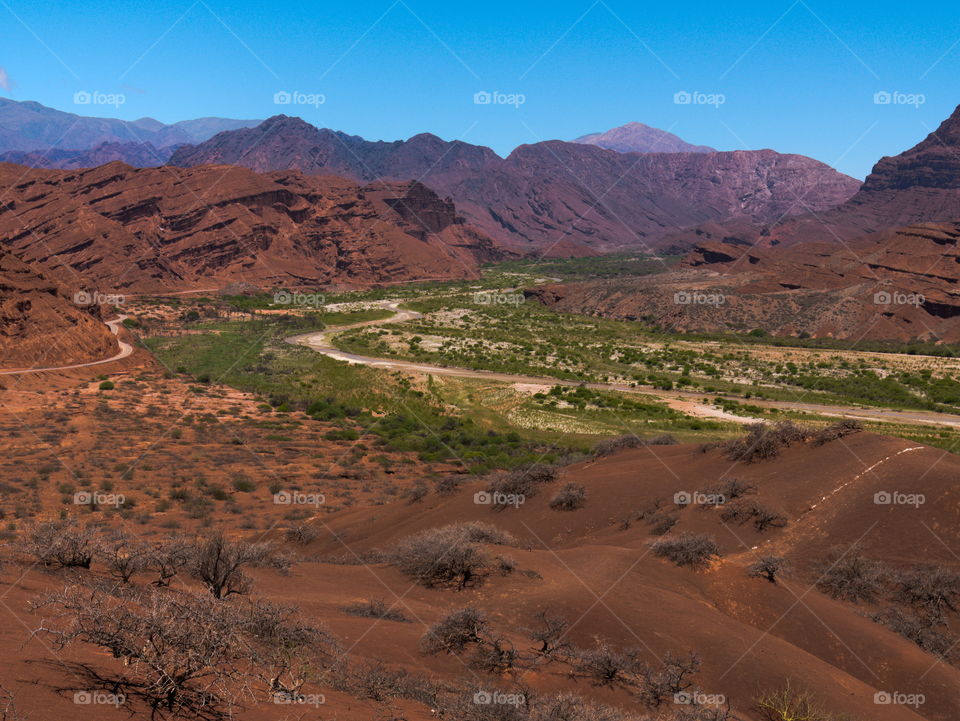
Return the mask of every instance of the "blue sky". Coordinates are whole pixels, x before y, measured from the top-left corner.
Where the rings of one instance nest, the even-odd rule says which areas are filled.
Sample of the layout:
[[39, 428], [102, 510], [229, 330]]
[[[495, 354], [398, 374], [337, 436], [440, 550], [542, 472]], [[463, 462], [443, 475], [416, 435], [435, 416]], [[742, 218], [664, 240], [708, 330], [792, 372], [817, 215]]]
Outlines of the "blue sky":
[[[426, 0], [369, 0], [363, 3], [274, 3], [218, 0], [141, 2], [0, 0], [0, 94], [85, 114], [135, 119], [146, 115], [167, 122], [208, 115], [259, 118], [283, 112], [372, 139], [398, 139], [422, 132], [489, 146], [504, 155], [520, 144], [555, 138], [568, 139], [636, 120], [723, 150], [766, 147], [809, 155], [862, 178], [880, 156], [895, 154], [923, 138], [960, 103], [960, 14], [953, 3], [787, 1], [659, 3], [612, 0], [455, 3]], [[77, 91], [124, 95], [122, 106], [73, 104]], [[323, 97], [323, 104], [275, 105], [278, 90]], [[502, 103], [475, 104], [474, 93], [500, 91]], [[689, 92], [694, 102], [678, 105], [675, 94]], [[887, 105], [874, 102], [877, 92], [891, 92]]]

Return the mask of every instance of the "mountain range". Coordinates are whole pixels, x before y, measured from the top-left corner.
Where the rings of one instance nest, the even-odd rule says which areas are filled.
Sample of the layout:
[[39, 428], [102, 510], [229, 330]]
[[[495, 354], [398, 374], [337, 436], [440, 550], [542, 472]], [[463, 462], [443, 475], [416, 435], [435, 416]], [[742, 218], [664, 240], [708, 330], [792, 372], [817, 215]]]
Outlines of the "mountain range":
[[503, 244], [520, 251], [556, 255], [581, 255], [627, 249], [660, 250], [672, 244], [662, 242], [665, 232], [701, 223], [742, 218], [765, 223], [810, 208], [823, 211], [845, 201], [855, 193], [861, 183], [805, 156], [781, 154], [771, 150], [722, 152], [624, 153], [589, 144], [549, 141], [520, 146], [504, 159], [486, 147], [420, 134], [405, 141], [375, 142], [329, 129], [319, 129], [298, 118], [274, 116], [255, 127], [221, 133], [202, 143], [178, 148], [168, 162], [183, 167], [217, 164], [241, 165], [260, 172], [292, 168], [308, 174], [333, 174], [364, 182], [379, 179], [416, 179], [453, 200], [470, 223]]
[[672, 133], [637, 122], [630, 122], [625, 125], [613, 128], [605, 132], [588, 134], [574, 140], [573, 142], [597, 146], [620, 152], [698, 152], [707, 153], [718, 152], [712, 147], [690, 144]]
[[204, 141], [219, 132], [257, 125], [260, 120], [239, 120], [211, 117], [187, 120], [167, 125], [151, 118], [144, 118], [134, 121], [84, 116], [54, 109], [32, 101], [16, 101], [0, 96], [0, 152], [15, 151], [42, 151], [52, 149], [75, 151], [89, 150], [106, 143], [148, 143], [156, 148], [160, 148]]

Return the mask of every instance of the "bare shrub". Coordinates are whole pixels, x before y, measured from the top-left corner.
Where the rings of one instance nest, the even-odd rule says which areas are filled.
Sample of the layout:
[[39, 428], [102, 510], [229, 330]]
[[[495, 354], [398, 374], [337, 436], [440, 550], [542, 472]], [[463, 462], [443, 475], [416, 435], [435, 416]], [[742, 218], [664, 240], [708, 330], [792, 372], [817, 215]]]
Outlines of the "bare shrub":
[[20, 549], [48, 568], [89, 568], [92, 562], [98, 540], [96, 531], [90, 524], [81, 524], [72, 518], [62, 520], [39, 522], [29, 528], [20, 544]]
[[639, 437], [634, 434], [626, 434], [617, 437], [601, 440], [593, 446], [592, 453], [593, 458], [599, 458], [611, 455], [620, 451], [644, 446], [645, 442]]
[[264, 543], [251, 543], [241, 540], [229, 541], [222, 532], [217, 531], [209, 534], [194, 546], [190, 567], [191, 575], [202, 583], [215, 598], [220, 599], [233, 594], [244, 594], [249, 592], [253, 582], [243, 571], [244, 567], [263, 564], [271, 556], [271, 545]]
[[150, 550], [148, 561], [148, 568], [155, 573], [157, 577], [153, 583], [158, 586], [168, 586], [171, 580], [182, 570], [189, 565], [193, 555], [193, 548], [189, 541], [181, 537], [174, 536], [154, 544]]
[[726, 522], [734, 522], [742, 524], [752, 522], [757, 531], [761, 532], [773, 527], [779, 528], [787, 525], [787, 517], [772, 510], [755, 500], [749, 500], [725, 505], [720, 513], [721, 519]]
[[812, 436], [813, 431], [808, 428], [796, 425], [791, 421], [781, 421], [771, 426], [764, 423], [757, 423], [749, 425], [747, 435], [724, 443], [722, 446], [728, 459], [747, 463], [751, 463], [774, 458], [785, 448], [794, 443], [803, 441]]
[[539, 646], [534, 650], [540, 655], [547, 658], [567, 652], [570, 648], [570, 643], [564, 640], [570, 625], [569, 620], [562, 616], [552, 614], [547, 608], [537, 612], [534, 617], [537, 623], [535, 627], [526, 630], [527, 636]]
[[450, 613], [431, 626], [421, 640], [421, 648], [424, 653], [431, 655], [440, 653], [457, 654], [472, 645], [478, 645], [484, 642], [490, 630], [489, 625], [484, 614], [473, 607], [467, 607]]
[[388, 605], [385, 601], [378, 599], [371, 599], [366, 601], [354, 603], [343, 608], [344, 612], [354, 616], [399, 622], [410, 622], [403, 612]]
[[50, 637], [58, 649], [74, 642], [91, 643], [123, 661], [123, 673], [114, 680], [117, 688], [143, 699], [153, 711], [177, 715], [201, 715], [234, 706], [237, 698], [255, 682], [262, 681], [267, 693], [299, 689], [312, 669], [321, 667], [333, 657], [335, 643], [329, 635], [298, 620], [291, 609], [263, 602], [223, 604], [210, 596], [159, 589], [130, 592], [118, 597], [94, 589], [69, 587], [34, 604], [36, 608], [52, 609], [55, 615], [36, 631]]
[[809, 691], [794, 689], [788, 681], [784, 687], [763, 692], [756, 698], [756, 707], [763, 721], [834, 721], [834, 716], [826, 711]]
[[429, 489], [426, 484], [420, 483], [407, 490], [400, 496], [411, 505], [417, 503], [421, 502], [426, 498], [429, 493]]
[[679, 516], [666, 513], [659, 513], [649, 518], [648, 521], [650, 526], [649, 531], [651, 535], [661, 536], [667, 534], [679, 521]]
[[319, 536], [319, 532], [316, 527], [308, 524], [300, 524], [286, 530], [284, 536], [286, 540], [292, 543], [296, 543], [302, 545], [307, 545]]
[[129, 583], [134, 575], [146, 570], [149, 566], [152, 550], [149, 546], [135, 538], [128, 535], [125, 531], [118, 529], [98, 541], [96, 548], [96, 556], [104, 565], [111, 576], [123, 583]]
[[864, 558], [856, 547], [848, 550], [834, 548], [820, 569], [820, 577], [816, 584], [818, 589], [834, 598], [854, 602], [873, 601], [881, 589], [887, 572], [885, 567], [879, 562]]
[[716, 503], [704, 505], [721, 505], [728, 502], [757, 492], [756, 486], [736, 479], [729, 479], [703, 488], [697, 493], [716, 500]]
[[437, 494], [442, 496], [451, 495], [457, 492], [467, 480], [459, 476], [446, 476], [436, 481], [434, 489]]
[[759, 558], [756, 562], [747, 567], [747, 575], [756, 578], [763, 578], [772, 583], [776, 583], [777, 577], [784, 573], [788, 569], [789, 565], [787, 561], [783, 557], [775, 556], [764, 556]]
[[699, 568], [709, 565], [713, 558], [720, 555], [719, 547], [712, 536], [684, 533], [677, 536], [668, 536], [653, 543], [651, 547], [654, 555], [667, 559], [679, 566]]
[[454, 586], [459, 590], [482, 581], [494, 568], [496, 562], [477, 544], [482, 543], [504, 544], [513, 540], [511, 536], [488, 524], [476, 522], [472, 523], [453, 524], [436, 529], [427, 530], [401, 540], [390, 556], [391, 563], [404, 573], [426, 587], [441, 586]]
[[859, 421], [851, 420], [843, 420], [825, 427], [815, 432], [812, 437], [812, 444], [817, 447], [829, 442], [863, 431], [863, 426]]
[[550, 697], [535, 699], [528, 721], [642, 721], [639, 717], [624, 712], [618, 709], [588, 701], [574, 694], [566, 693]]
[[637, 697], [641, 702], [650, 707], [656, 708], [665, 703], [672, 702], [677, 694], [687, 691], [692, 685], [692, 676], [700, 670], [701, 662], [699, 656], [692, 653], [685, 656], [679, 656], [669, 652], [663, 658], [661, 663], [654, 666], [645, 665], [642, 672]]
[[439, 688], [427, 678], [412, 675], [405, 669], [390, 669], [381, 661], [366, 662], [352, 671], [350, 682], [346, 690], [361, 699], [369, 699], [381, 703], [397, 698], [411, 699], [433, 707], [438, 706]]
[[597, 685], [604, 686], [610, 686], [620, 684], [628, 684], [633, 676], [643, 669], [644, 665], [640, 658], [640, 653], [638, 649], [630, 649], [620, 650], [613, 647], [598, 638], [594, 647], [590, 649], [578, 649], [575, 653], [573, 659], [573, 671], [590, 679]]
[[895, 573], [892, 578], [895, 587], [894, 596], [898, 602], [909, 606], [934, 619], [942, 619], [947, 611], [956, 613], [960, 602], [960, 573], [938, 566], [925, 564]]
[[571, 482], [566, 484], [561, 488], [557, 492], [550, 500], [549, 505], [553, 510], [573, 511], [583, 507], [586, 499], [586, 488], [582, 485]]
[[[487, 492], [502, 497], [523, 497], [528, 499], [533, 497], [538, 493], [541, 486], [551, 483], [557, 478], [557, 471], [555, 467], [539, 463], [535, 463], [517, 467], [510, 471], [494, 475], [487, 485]], [[501, 509], [506, 506], [495, 504], [494, 508]]]
[[497, 674], [504, 673], [514, 668], [519, 658], [519, 654], [507, 639], [500, 637], [486, 640], [477, 647], [470, 661], [471, 667], [487, 673], [493, 673]]
[[924, 650], [944, 660], [948, 660], [957, 643], [956, 639], [951, 636], [948, 625], [941, 619], [919, 614], [911, 610], [889, 607], [871, 616], [872, 620], [887, 627], [896, 633], [911, 641]]

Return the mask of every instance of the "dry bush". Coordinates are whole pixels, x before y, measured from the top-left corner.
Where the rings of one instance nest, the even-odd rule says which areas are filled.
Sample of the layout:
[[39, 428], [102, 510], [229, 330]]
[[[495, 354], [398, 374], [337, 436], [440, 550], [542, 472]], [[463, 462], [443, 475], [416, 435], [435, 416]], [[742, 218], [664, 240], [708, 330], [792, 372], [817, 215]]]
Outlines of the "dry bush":
[[735, 479], [730, 479], [702, 488], [697, 492], [703, 495], [723, 500], [713, 505], [721, 505], [728, 502], [757, 492], [757, 486]]
[[587, 677], [595, 684], [601, 686], [611, 686], [620, 684], [629, 685], [633, 677], [644, 669], [644, 664], [640, 658], [640, 649], [628, 649], [622, 650], [614, 648], [604, 641], [597, 639], [594, 647], [590, 649], [577, 649], [574, 653], [572, 661], [574, 673]]
[[456, 654], [461, 652], [471, 645], [478, 645], [485, 642], [490, 630], [489, 625], [484, 614], [473, 607], [468, 607], [451, 612], [430, 627], [421, 640], [421, 648], [424, 653], [431, 655], [443, 652], [450, 654]]
[[569, 620], [562, 616], [552, 614], [547, 608], [537, 612], [534, 617], [537, 625], [526, 630], [528, 637], [539, 645], [534, 649], [537, 654], [547, 658], [565, 654], [571, 647], [570, 643], [564, 639], [570, 626]]
[[568, 693], [563, 693], [551, 697], [535, 699], [529, 717], [529, 721], [643, 721], [638, 717], [621, 710], [586, 700], [574, 694]]
[[796, 425], [791, 421], [781, 421], [771, 426], [764, 423], [755, 423], [748, 426], [748, 432], [746, 436], [725, 442], [721, 446], [729, 460], [751, 463], [774, 458], [785, 448], [794, 443], [803, 441], [812, 436], [814, 432], [808, 428]]
[[440, 528], [427, 530], [401, 540], [389, 556], [391, 563], [404, 573], [426, 587], [441, 586], [453, 586], [459, 590], [480, 582], [495, 569], [497, 562], [477, 544], [481, 543], [504, 544], [512, 542], [513, 537], [489, 524], [474, 522], [448, 525]]
[[755, 562], [747, 567], [747, 576], [757, 578], [763, 578], [772, 583], [776, 583], [777, 577], [784, 573], [789, 567], [788, 562], [783, 557], [775, 556], [762, 556]]
[[[554, 466], [538, 463], [520, 466], [510, 471], [494, 475], [488, 484], [486, 489], [488, 493], [506, 496], [523, 497], [527, 499], [534, 497], [539, 491], [540, 487], [553, 482], [557, 477], [557, 470]], [[494, 508], [503, 508], [503, 505], [495, 505]]]
[[303, 545], [307, 545], [319, 536], [319, 532], [316, 527], [308, 524], [300, 524], [286, 530], [284, 536], [287, 541], [293, 543]]
[[671, 536], [663, 538], [653, 543], [651, 547], [654, 555], [667, 559], [679, 566], [699, 568], [709, 565], [713, 558], [720, 555], [719, 547], [712, 536], [683, 533], [677, 536]]
[[888, 570], [882, 563], [864, 558], [856, 547], [848, 550], [835, 548], [828, 556], [826, 561], [821, 565], [819, 578], [816, 585], [819, 590], [837, 599], [854, 602], [873, 601], [882, 588]]
[[221, 531], [216, 531], [199, 540], [192, 549], [190, 572], [195, 579], [201, 581], [214, 598], [220, 599], [230, 595], [249, 593], [253, 582], [243, 571], [243, 567], [261, 565], [268, 562], [272, 554], [272, 547], [267, 543], [251, 543], [241, 540], [230, 542]]
[[27, 529], [18, 546], [21, 551], [31, 556], [39, 563], [49, 568], [89, 568], [95, 554], [98, 538], [95, 528], [89, 524], [81, 524], [72, 518], [62, 520], [39, 522]]
[[825, 427], [815, 432], [812, 437], [812, 444], [818, 447], [826, 443], [863, 431], [863, 426], [860, 422], [853, 420], [843, 420]]
[[131, 536], [121, 529], [109, 533], [106, 537], [99, 539], [96, 545], [95, 556], [106, 568], [110, 576], [123, 583], [129, 583], [134, 575], [148, 569], [150, 564], [152, 548], [138, 539]]
[[466, 479], [459, 476], [446, 476], [435, 481], [434, 489], [437, 494], [442, 496], [451, 495], [455, 493], [466, 483]]
[[173, 536], [169, 538], [156, 543], [151, 547], [148, 562], [148, 568], [158, 576], [153, 583], [158, 586], [168, 586], [171, 580], [190, 564], [193, 554], [192, 544], [186, 539], [178, 536]]
[[784, 687], [763, 692], [756, 700], [756, 708], [763, 721], [834, 721], [835, 717], [824, 710], [809, 691], [794, 689], [788, 681]]
[[752, 522], [757, 532], [762, 532], [770, 528], [778, 528], [785, 527], [788, 523], [786, 516], [772, 510], [755, 500], [739, 501], [733, 504], [724, 505], [720, 513], [721, 519], [725, 522], [733, 522], [741, 524]]
[[366, 662], [357, 668], [351, 669], [349, 680], [344, 689], [360, 699], [368, 699], [381, 703], [397, 698], [408, 699], [436, 708], [439, 701], [439, 689], [435, 683], [425, 677], [412, 675], [405, 669], [390, 669], [381, 661]]
[[426, 498], [429, 493], [429, 489], [427, 485], [422, 483], [419, 483], [408, 489], [401, 494], [401, 498], [406, 500], [410, 505], [421, 502]]
[[948, 611], [956, 614], [960, 600], [960, 572], [937, 566], [923, 564], [893, 574], [892, 579], [895, 587], [894, 595], [897, 602], [911, 607], [932, 618], [941, 619]]
[[561, 488], [557, 492], [551, 499], [549, 503], [550, 508], [555, 510], [572, 511], [582, 508], [585, 503], [587, 493], [585, 486], [571, 482], [566, 484]]
[[650, 517], [648, 521], [650, 527], [649, 531], [651, 535], [661, 536], [670, 532], [679, 521], [679, 516], [663, 512]]
[[382, 600], [378, 599], [371, 599], [366, 601], [351, 604], [343, 608], [344, 612], [354, 616], [399, 622], [410, 622], [403, 612], [392, 607]]
[[176, 716], [215, 715], [234, 707], [238, 698], [259, 683], [265, 693], [297, 692], [311, 673], [334, 660], [338, 648], [331, 635], [299, 620], [290, 608], [264, 602], [226, 604], [206, 595], [151, 588], [116, 596], [99, 590], [74, 586], [35, 602], [35, 609], [49, 609], [55, 614], [35, 632], [50, 638], [57, 649], [78, 641], [94, 645], [123, 661], [123, 672], [113, 680], [116, 689], [144, 701], [155, 714]]
[[919, 614], [912, 611], [889, 607], [878, 613], [872, 615], [871, 619], [887, 627], [896, 633], [913, 642], [919, 647], [940, 658], [949, 661], [951, 653], [956, 648], [957, 640], [951, 636], [948, 625], [941, 619]]
[[656, 708], [668, 703], [673, 702], [676, 695], [686, 691], [692, 686], [692, 677], [700, 670], [701, 661], [698, 655], [692, 653], [685, 656], [678, 656], [669, 651], [663, 658], [661, 663], [654, 666], [646, 665], [643, 669], [637, 694], [637, 698], [648, 707]]

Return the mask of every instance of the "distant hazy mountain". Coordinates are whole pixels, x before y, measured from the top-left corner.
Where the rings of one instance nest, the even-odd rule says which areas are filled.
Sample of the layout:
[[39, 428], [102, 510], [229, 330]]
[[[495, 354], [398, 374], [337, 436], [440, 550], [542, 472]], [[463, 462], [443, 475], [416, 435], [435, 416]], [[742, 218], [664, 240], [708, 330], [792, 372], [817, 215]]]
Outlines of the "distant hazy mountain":
[[621, 152], [662, 153], [697, 152], [702, 153], [717, 152], [712, 147], [692, 145], [672, 133], [637, 122], [631, 122], [625, 125], [611, 129], [605, 132], [589, 134], [576, 139], [572, 142], [597, 146]]
[[132, 122], [117, 119], [89, 117], [54, 109], [32, 101], [21, 102], [0, 97], [0, 151], [39, 151], [51, 149], [81, 151], [97, 148], [105, 143], [148, 143], [158, 149], [181, 144], [202, 142], [222, 131], [256, 126], [261, 120], [242, 120], [215, 118], [204, 118], [183, 121], [169, 125], [151, 118], [143, 118]]

